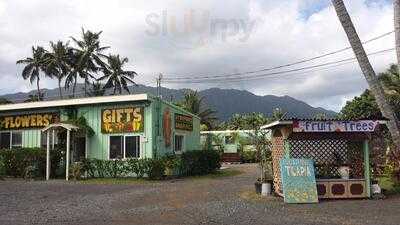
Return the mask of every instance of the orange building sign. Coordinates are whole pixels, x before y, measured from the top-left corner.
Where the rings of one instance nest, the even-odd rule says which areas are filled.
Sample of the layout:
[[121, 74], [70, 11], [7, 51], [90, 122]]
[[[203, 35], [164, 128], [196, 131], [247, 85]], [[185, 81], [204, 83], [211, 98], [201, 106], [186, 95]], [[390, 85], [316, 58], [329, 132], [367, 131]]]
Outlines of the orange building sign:
[[139, 132], [144, 132], [144, 107], [127, 107], [123, 108], [103, 109], [101, 114], [102, 120], [101, 118], [101, 123], [102, 133], [116, 133]]
[[193, 120], [192, 116], [185, 115], [181, 114], [175, 114], [175, 129], [181, 130], [192, 131], [193, 129]]
[[6, 116], [0, 117], [1, 124], [0, 127], [1, 130], [24, 129], [35, 128], [43, 128], [51, 124], [51, 123], [58, 122], [59, 118], [58, 114], [54, 113], [37, 113], [35, 114], [16, 115]]

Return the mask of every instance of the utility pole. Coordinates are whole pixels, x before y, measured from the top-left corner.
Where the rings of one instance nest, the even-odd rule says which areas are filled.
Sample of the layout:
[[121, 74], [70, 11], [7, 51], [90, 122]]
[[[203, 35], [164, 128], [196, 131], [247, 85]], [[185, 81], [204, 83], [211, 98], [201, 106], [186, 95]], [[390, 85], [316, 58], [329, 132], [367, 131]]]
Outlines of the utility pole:
[[157, 85], [157, 97], [161, 98], [162, 97], [161, 94], [161, 83], [163, 76], [161, 72], [158, 77], [157, 79], [156, 77]]

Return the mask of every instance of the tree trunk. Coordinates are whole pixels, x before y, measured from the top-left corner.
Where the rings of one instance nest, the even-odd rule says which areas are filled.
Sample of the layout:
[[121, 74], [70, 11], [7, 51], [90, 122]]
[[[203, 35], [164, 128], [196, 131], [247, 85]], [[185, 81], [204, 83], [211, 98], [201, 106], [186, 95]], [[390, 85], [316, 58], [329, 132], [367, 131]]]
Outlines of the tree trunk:
[[58, 80], [59, 94], [61, 100], [63, 98], [62, 94], [61, 83], [62, 80], [60, 79]]
[[85, 82], [84, 87], [84, 92], [86, 98], [87, 95], [87, 84], [88, 80], [86, 76], [84, 82]]
[[40, 79], [38, 75], [37, 80], [37, 101], [40, 101], [40, 95], [41, 97], [40, 88], [39, 82], [40, 84]]
[[395, 44], [397, 59], [397, 61], [399, 73], [400, 75], [400, 0], [393, 0], [394, 15], [394, 19], [395, 37]]
[[[400, 66], [400, 0], [393, 0], [394, 14], [394, 19], [395, 37], [395, 43], [397, 58], [397, 62]], [[400, 70], [400, 67], [397, 68]]]
[[393, 111], [391, 107], [388, 103], [385, 97], [384, 91], [371, 65], [361, 42], [353, 24], [345, 6], [342, 0], [332, 0], [332, 3], [336, 11], [338, 17], [341, 23], [350, 43], [358, 62], [368, 84], [371, 91], [375, 97], [378, 105], [383, 116], [389, 119], [389, 121], [387, 125], [397, 150], [400, 149], [400, 135], [397, 118]]
[[73, 91], [73, 95], [72, 93], [73, 99], [75, 97], [75, 93], [77, 82], [77, 77], [75, 77], [74, 80]]

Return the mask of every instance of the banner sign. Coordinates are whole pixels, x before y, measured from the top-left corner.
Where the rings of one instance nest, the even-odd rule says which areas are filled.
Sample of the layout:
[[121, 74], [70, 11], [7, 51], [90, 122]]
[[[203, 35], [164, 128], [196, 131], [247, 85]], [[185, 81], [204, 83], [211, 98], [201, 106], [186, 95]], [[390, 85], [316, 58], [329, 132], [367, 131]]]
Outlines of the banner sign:
[[284, 202], [289, 203], [318, 203], [318, 196], [316, 187], [316, 183], [314, 170], [313, 161], [308, 159], [282, 159], [280, 162], [281, 175], [284, 198]]
[[56, 113], [33, 113], [31, 114], [18, 115], [4, 116], [0, 117], [0, 130], [11, 130], [20, 129], [39, 128], [43, 128], [51, 124], [59, 121], [59, 115]]
[[175, 114], [175, 129], [190, 131], [194, 130], [193, 129], [193, 117], [191, 116], [180, 114]]
[[121, 108], [103, 109], [101, 115], [101, 127], [102, 133], [116, 133], [139, 132], [144, 132], [144, 107], [127, 107], [125, 108]]
[[171, 117], [171, 113], [169, 108], [167, 108], [164, 110], [163, 117], [163, 133], [165, 145], [165, 147], [170, 147], [171, 145], [172, 128]]
[[378, 121], [368, 120], [360, 120], [358, 121], [293, 121], [293, 132], [373, 132], [379, 123]]

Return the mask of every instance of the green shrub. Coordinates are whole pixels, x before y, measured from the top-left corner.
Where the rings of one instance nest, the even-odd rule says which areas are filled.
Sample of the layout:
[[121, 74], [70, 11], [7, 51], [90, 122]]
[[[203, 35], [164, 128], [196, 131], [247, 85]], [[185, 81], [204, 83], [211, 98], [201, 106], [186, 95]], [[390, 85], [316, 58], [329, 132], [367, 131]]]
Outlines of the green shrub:
[[93, 163], [94, 170], [96, 171], [97, 175], [97, 177], [102, 178], [104, 178], [106, 173], [106, 161], [104, 160], [94, 159], [92, 163]]
[[217, 151], [211, 150], [203, 150], [199, 151], [190, 151], [182, 153], [181, 157], [180, 168], [180, 174], [184, 176], [202, 175], [214, 172], [221, 166], [220, 161], [220, 156]]
[[107, 177], [111, 177], [116, 178], [121, 177], [124, 175], [125, 169], [125, 165], [124, 167], [125, 162], [120, 158], [116, 158], [118, 159], [110, 160], [106, 160], [105, 163], [105, 173]]
[[81, 160], [82, 166], [82, 170], [87, 173], [87, 177], [92, 178], [96, 177], [96, 171], [95, 166], [94, 159], [87, 159], [85, 158]]
[[147, 175], [148, 179], [158, 180], [163, 178], [167, 170], [171, 171], [167, 175], [174, 175], [176, 174], [182, 176], [202, 175], [214, 172], [214, 171], [220, 167], [220, 156], [217, 151], [209, 150], [201, 150], [197, 151], [191, 151], [182, 153], [182, 155], [170, 155], [157, 159], [133, 159], [124, 160], [120, 159], [112, 160], [87, 159], [82, 161], [82, 170], [87, 172], [88, 176], [101, 178], [106, 177], [111, 177], [116, 178], [124, 176], [135, 176], [138, 178], [142, 178]]
[[244, 163], [253, 163], [257, 162], [257, 154], [256, 156], [257, 152], [255, 151], [241, 151], [240, 154], [241, 161]]
[[71, 177], [75, 180], [79, 180], [81, 179], [83, 174], [84, 174], [84, 167], [82, 162], [76, 162], [72, 164], [71, 163], [70, 169], [69, 167]]
[[[0, 151], [0, 157], [2, 161], [3, 173], [7, 176], [20, 177], [24, 177], [27, 167], [31, 166], [36, 169], [34, 171], [30, 171], [34, 177], [40, 177], [44, 178], [46, 171], [46, 150], [39, 148], [17, 148], [13, 149], [4, 149]], [[51, 152], [50, 156], [51, 164], [51, 175], [54, 177], [58, 168], [60, 164], [61, 156], [61, 151], [55, 150]]]
[[150, 160], [149, 161], [148, 174], [148, 178], [152, 180], [159, 180], [162, 178], [163, 178], [165, 170], [165, 161], [161, 159], [152, 159]]

